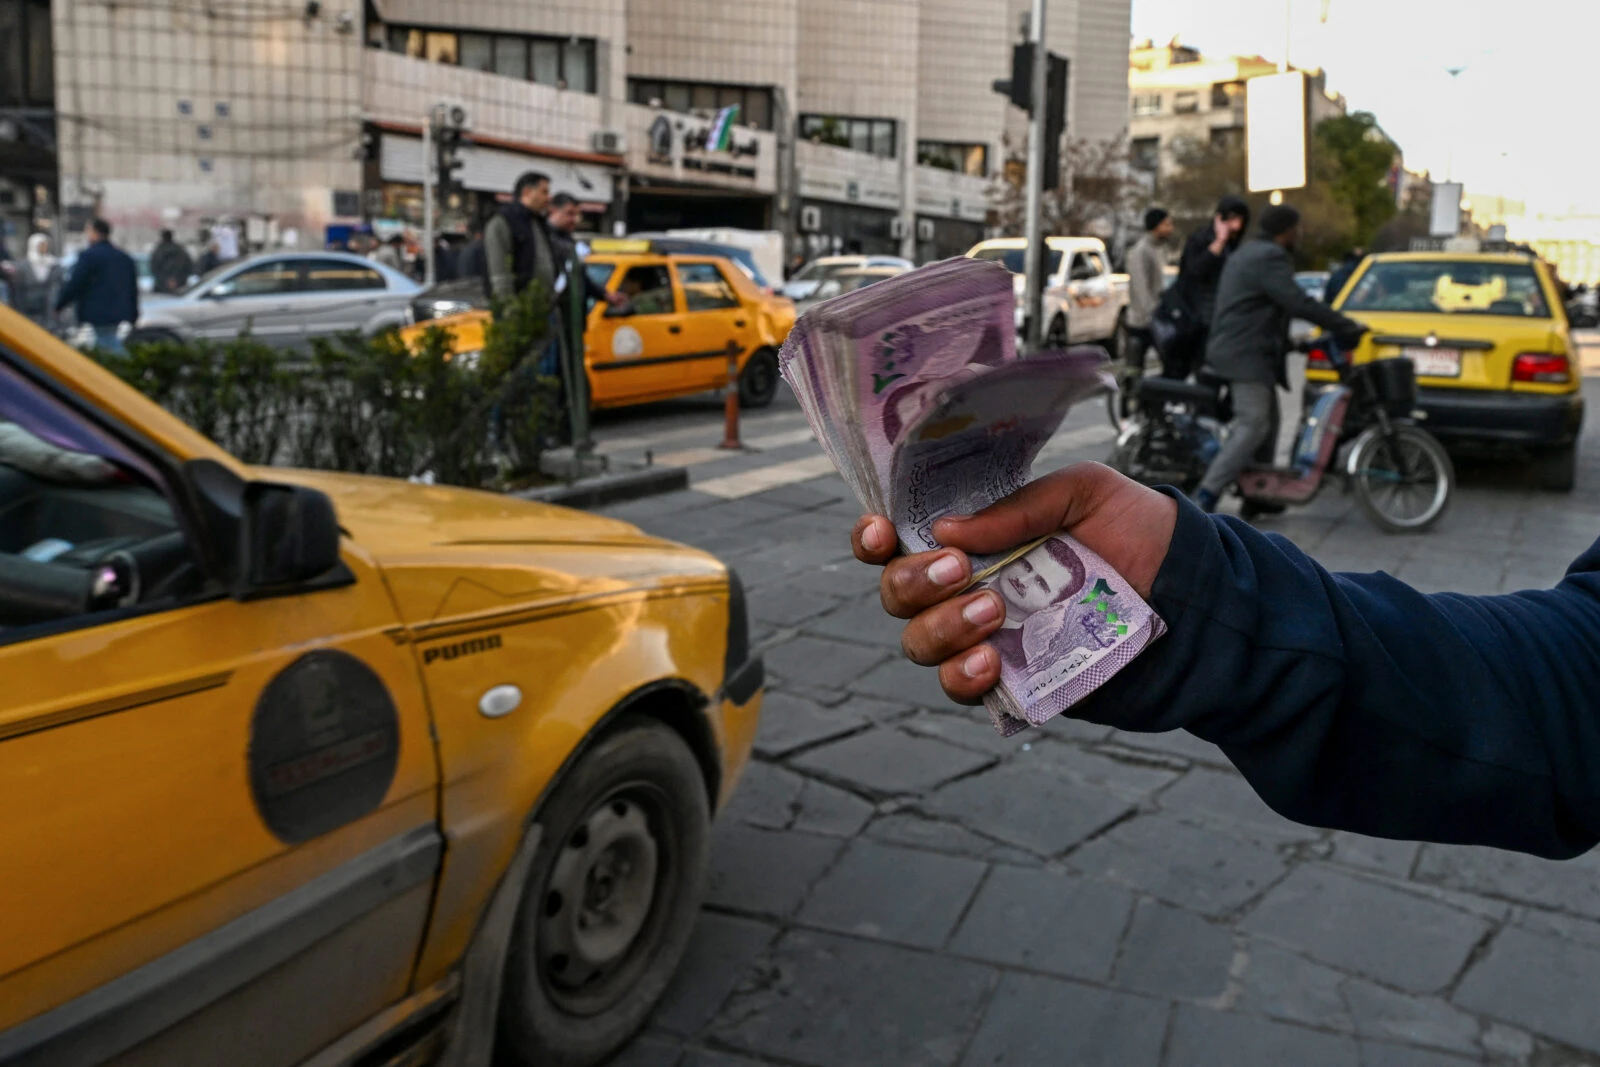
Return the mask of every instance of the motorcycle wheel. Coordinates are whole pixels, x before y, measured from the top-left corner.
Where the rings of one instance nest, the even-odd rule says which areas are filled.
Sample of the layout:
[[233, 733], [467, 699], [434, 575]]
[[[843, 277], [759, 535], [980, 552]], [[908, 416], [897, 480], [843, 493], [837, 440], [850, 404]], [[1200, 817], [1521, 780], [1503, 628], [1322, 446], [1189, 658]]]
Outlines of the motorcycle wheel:
[[1447, 453], [1433, 436], [1417, 426], [1393, 425], [1386, 436], [1378, 425], [1365, 430], [1353, 445], [1348, 467], [1352, 486], [1363, 510], [1380, 529], [1388, 533], [1422, 532], [1435, 524], [1447, 509], [1455, 482], [1454, 467]]

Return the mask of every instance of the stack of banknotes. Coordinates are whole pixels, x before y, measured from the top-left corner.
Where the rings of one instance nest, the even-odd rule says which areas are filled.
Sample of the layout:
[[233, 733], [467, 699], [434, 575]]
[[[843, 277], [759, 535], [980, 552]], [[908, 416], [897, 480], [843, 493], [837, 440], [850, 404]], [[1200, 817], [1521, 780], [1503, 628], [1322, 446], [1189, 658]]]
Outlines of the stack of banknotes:
[[[798, 320], [780, 355], [781, 372], [796, 394], [817, 438], [866, 511], [890, 517], [906, 554], [935, 549], [932, 522], [944, 514], [971, 514], [1025, 485], [1036, 456], [1074, 403], [1111, 387], [1101, 348], [1078, 348], [1017, 358], [1011, 274], [999, 264], [963, 258], [936, 263], [817, 304]], [[1164, 632], [1163, 622], [1099, 556], [1062, 533], [996, 556], [973, 558], [973, 588], [994, 589], [1007, 607], [1005, 622], [989, 640], [1001, 658], [1001, 681], [984, 699], [997, 730], [1006, 735], [1041, 724], [1089, 695]]]

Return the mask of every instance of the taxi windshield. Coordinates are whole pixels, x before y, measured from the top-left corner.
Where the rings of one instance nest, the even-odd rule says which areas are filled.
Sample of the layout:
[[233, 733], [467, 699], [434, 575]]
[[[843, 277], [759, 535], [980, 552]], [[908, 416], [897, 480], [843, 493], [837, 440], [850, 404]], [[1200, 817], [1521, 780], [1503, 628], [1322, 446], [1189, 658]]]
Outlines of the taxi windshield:
[[1487, 315], [1533, 318], [1550, 318], [1549, 307], [1533, 267], [1525, 262], [1433, 261], [1378, 261], [1371, 265], [1342, 304], [1341, 311], [1410, 312]]

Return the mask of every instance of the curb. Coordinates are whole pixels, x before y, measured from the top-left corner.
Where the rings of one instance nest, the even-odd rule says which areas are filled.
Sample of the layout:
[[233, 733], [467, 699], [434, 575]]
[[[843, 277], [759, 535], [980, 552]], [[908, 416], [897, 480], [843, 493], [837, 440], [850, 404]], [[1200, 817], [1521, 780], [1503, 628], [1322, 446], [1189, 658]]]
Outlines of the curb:
[[522, 499], [577, 508], [592, 508], [687, 489], [689, 485], [688, 469], [680, 466], [652, 466], [643, 468], [582, 479], [572, 483], [519, 491], [510, 495]]

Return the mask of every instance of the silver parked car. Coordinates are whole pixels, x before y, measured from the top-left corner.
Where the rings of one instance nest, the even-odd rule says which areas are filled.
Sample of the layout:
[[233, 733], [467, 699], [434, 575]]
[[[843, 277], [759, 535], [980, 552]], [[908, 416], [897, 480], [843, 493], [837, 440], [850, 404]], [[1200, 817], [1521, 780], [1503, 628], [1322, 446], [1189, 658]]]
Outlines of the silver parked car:
[[260, 254], [227, 263], [199, 278], [178, 294], [142, 296], [140, 320], [131, 340], [190, 339], [227, 340], [247, 331], [256, 338], [279, 348], [304, 347], [314, 338], [354, 331], [369, 336], [386, 328], [404, 324], [409, 304], [423, 289], [400, 272], [355, 255], [333, 252], [285, 252]]

